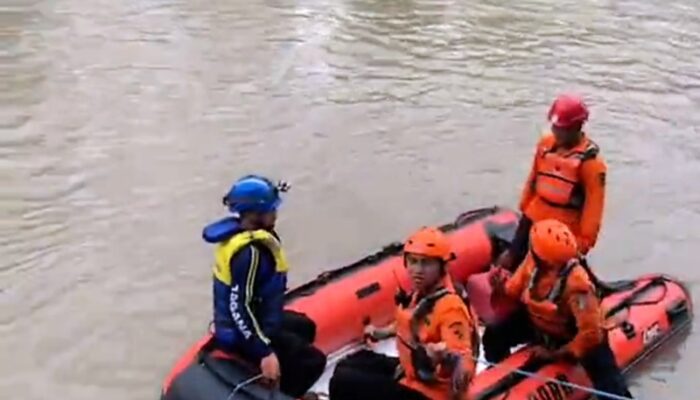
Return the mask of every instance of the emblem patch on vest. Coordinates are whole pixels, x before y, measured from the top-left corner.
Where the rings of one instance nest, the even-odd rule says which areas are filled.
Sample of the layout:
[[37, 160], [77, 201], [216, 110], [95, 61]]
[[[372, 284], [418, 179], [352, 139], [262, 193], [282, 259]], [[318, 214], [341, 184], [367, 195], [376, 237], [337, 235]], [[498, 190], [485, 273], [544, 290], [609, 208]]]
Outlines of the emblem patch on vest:
[[457, 322], [450, 324], [448, 327], [455, 336], [461, 340], [465, 338], [466, 333], [464, 324], [461, 322]]

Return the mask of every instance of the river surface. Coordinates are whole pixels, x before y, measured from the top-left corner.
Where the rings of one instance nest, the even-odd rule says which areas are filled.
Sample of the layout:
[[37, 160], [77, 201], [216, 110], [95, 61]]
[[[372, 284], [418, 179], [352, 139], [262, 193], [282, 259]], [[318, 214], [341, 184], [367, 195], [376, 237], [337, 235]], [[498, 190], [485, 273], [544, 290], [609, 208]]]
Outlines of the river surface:
[[[0, 10], [0, 399], [120, 400], [157, 398], [161, 380], [180, 353], [205, 331], [210, 317], [210, 248], [200, 240], [201, 226], [224, 213], [219, 200], [232, 181], [243, 173], [260, 172], [293, 183], [278, 224], [294, 265], [293, 284], [354, 260], [424, 224], [447, 222], [463, 210], [496, 204], [515, 206], [550, 101], [560, 90], [582, 92], [591, 106], [590, 135], [600, 144], [610, 169], [604, 228], [591, 260], [605, 277], [616, 278], [661, 271], [681, 277], [697, 296], [700, 265], [700, 1], [606, 1], [294, 0], [242, 1], [102, 0], [2, 0]], [[630, 379], [639, 398], [696, 399], [700, 336], [695, 334], [663, 350]]]

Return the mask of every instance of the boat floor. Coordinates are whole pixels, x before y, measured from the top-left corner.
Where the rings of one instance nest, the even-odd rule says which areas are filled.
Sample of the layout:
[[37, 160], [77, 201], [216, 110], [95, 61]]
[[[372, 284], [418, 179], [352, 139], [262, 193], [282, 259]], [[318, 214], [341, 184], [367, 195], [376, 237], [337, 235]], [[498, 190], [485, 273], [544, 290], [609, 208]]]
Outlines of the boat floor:
[[[336, 366], [342, 359], [362, 349], [369, 349], [377, 353], [393, 357], [398, 357], [397, 347], [395, 338], [391, 338], [369, 345], [358, 343], [347, 346], [329, 355], [326, 368], [323, 374], [311, 389], [314, 393], [327, 394], [329, 383]], [[479, 353], [480, 357], [477, 363], [477, 374], [487, 368], [487, 364], [483, 356], [483, 347], [481, 347]], [[481, 333], [483, 333], [483, 329], [480, 329]]]

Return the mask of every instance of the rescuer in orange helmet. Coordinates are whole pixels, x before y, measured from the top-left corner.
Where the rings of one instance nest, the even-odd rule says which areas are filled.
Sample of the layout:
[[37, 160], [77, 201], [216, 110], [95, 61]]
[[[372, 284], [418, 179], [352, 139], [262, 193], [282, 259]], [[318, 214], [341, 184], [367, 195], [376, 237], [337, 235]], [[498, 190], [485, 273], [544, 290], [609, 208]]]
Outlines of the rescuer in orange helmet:
[[533, 357], [546, 361], [567, 358], [576, 360], [583, 366], [595, 388], [600, 391], [632, 398], [608, 342], [599, 298], [587, 271], [581, 264], [575, 236], [564, 223], [550, 219], [536, 222], [530, 232], [530, 251], [524, 262], [506, 282], [502, 274], [493, 273], [491, 282], [495, 296], [501, 296], [520, 301], [524, 306], [507, 320], [495, 326], [487, 326], [483, 338], [485, 357], [490, 363], [498, 363], [509, 355], [511, 347], [527, 342], [535, 344]]
[[[475, 319], [470, 308], [456, 292], [445, 266], [454, 258], [448, 238], [438, 228], [423, 228], [411, 236], [404, 244], [404, 262], [413, 283], [414, 293], [397, 295], [397, 305], [394, 324], [384, 328], [367, 327], [365, 333], [376, 341], [396, 334], [399, 358], [389, 357], [369, 351], [359, 352], [340, 362], [330, 382], [330, 397], [334, 400], [390, 400], [461, 399], [475, 371], [475, 361], [479, 345], [479, 338]], [[404, 376], [397, 378], [396, 369], [400, 366]]]

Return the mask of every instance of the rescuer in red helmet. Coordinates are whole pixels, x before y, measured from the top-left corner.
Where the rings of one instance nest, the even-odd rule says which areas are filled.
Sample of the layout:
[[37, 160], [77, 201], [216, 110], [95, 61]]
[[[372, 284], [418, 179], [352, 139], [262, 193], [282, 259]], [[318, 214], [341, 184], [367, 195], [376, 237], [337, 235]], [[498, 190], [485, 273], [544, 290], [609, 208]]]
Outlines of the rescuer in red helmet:
[[583, 132], [583, 127], [589, 116], [588, 108], [580, 97], [564, 93], [556, 98], [547, 114], [551, 127], [551, 132], [543, 136], [537, 146], [533, 163], [522, 194], [519, 207], [523, 215], [510, 248], [500, 256], [495, 265], [511, 270], [517, 268], [524, 258], [528, 250], [529, 232], [532, 224], [545, 219], [555, 219], [565, 223], [575, 235], [580, 252], [585, 255], [595, 245], [601, 225], [605, 200], [606, 165], [599, 153], [599, 147]]

